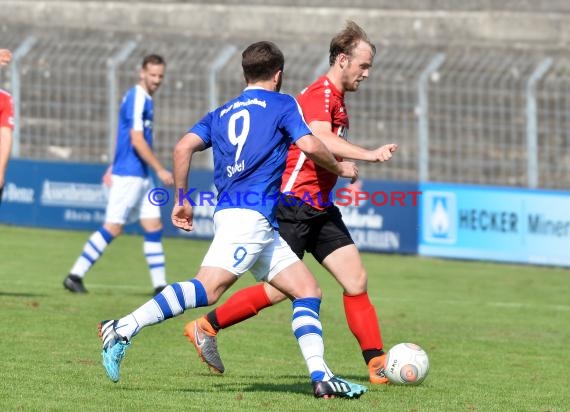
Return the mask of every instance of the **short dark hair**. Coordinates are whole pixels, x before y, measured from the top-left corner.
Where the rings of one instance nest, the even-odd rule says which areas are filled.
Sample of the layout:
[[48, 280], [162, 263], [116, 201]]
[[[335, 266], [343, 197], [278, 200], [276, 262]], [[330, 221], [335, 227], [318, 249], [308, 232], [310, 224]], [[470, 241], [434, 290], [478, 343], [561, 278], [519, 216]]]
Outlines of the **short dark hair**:
[[149, 54], [144, 57], [142, 63], [141, 67], [144, 69], [147, 65], [151, 64], [156, 65], [166, 65], [164, 58], [160, 55], [156, 54]]
[[372, 55], [376, 55], [376, 48], [374, 44], [372, 44], [364, 30], [353, 21], [348, 20], [346, 25], [347, 26], [331, 40], [329, 51], [329, 62], [330, 66], [333, 66], [339, 54], [344, 54], [350, 56], [361, 40], [369, 44], [372, 50]]
[[280, 49], [274, 43], [267, 41], [261, 41], [250, 45], [242, 52], [242, 66], [245, 79], [247, 83], [252, 83], [257, 81], [268, 80], [278, 72], [284, 68], [284, 56]]

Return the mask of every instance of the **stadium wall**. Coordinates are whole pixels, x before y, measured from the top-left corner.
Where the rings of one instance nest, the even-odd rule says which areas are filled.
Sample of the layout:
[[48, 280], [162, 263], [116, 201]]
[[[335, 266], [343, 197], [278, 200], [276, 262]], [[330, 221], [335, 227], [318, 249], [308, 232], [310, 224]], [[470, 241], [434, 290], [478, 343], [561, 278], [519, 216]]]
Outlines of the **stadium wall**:
[[[538, 12], [528, 8], [495, 8], [474, 10], [469, 8], [425, 9], [401, 9], [373, 7], [371, 2], [365, 7], [335, 7], [333, 2], [330, 7], [318, 3], [318, 7], [292, 7], [273, 5], [191, 3], [183, 2], [135, 2], [115, 1], [107, 2], [85, 1], [17, 1], [1, 0], [2, 15], [8, 16], [4, 23], [32, 25], [36, 27], [63, 27], [88, 29], [141, 32], [170, 32], [216, 36], [224, 38], [240, 37], [257, 38], [262, 34], [271, 38], [288, 36], [305, 41], [315, 37], [327, 37], [348, 19], [355, 19], [367, 29], [372, 38], [383, 38], [387, 43], [391, 41], [448, 45], [459, 43], [521, 43], [541, 45], [548, 47], [561, 47], [570, 43], [570, 15], [563, 12], [549, 12], [546, 6]], [[340, 2], [345, 5], [351, 2]]]

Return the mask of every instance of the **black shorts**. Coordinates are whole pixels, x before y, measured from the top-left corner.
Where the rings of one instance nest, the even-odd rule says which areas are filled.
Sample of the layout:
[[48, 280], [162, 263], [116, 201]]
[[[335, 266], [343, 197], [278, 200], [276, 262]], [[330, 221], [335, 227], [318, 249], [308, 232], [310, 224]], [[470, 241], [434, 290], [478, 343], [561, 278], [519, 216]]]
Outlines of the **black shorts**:
[[2, 187], [4, 186], [0, 187], [0, 204], [2, 203], [2, 199], [3, 191], [4, 187]]
[[279, 202], [276, 214], [279, 225], [279, 232], [281, 236], [289, 245], [293, 251], [302, 260], [305, 252], [312, 253], [316, 260], [320, 263], [330, 254], [340, 248], [355, 243], [342, 219], [341, 211], [334, 205], [322, 210], [318, 210], [305, 203], [301, 203], [299, 199], [284, 195], [285, 202]]

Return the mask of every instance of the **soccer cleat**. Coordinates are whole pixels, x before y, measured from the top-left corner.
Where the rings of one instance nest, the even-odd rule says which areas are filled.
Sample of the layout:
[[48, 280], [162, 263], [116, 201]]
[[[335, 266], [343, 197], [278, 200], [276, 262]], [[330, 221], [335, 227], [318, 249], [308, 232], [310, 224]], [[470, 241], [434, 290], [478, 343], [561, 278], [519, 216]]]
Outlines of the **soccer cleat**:
[[225, 369], [218, 350], [216, 333], [206, 318], [202, 317], [187, 324], [184, 329], [184, 334], [194, 346], [201, 360], [206, 363], [210, 370], [215, 373], [222, 374]]
[[98, 326], [99, 336], [103, 343], [103, 349], [101, 353], [102, 357], [102, 363], [105, 369], [107, 376], [114, 382], [118, 382], [120, 375], [120, 364], [130, 343], [126, 338], [119, 336], [115, 330], [116, 320], [105, 320], [100, 322]]
[[327, 381], [317, 381], [313, 383], [314, 396], [317, 398], [325, 398], [325, 399], [338, 397], [341, 398], [358, 398], [367, 391], [366, 387], [358, 384], [352, 383], [336, 376]]
[[86, 289], [83, 284], [83, 279], [77, 275], [69, 274], [64, 280], [63, 284], [66, 289], [72, 292], [77, 293], [89, 293]]
[[373, 384], [387, 384], [389, 383], [388, 379], [385, 374], [385, 367], [387, 356], [388, 355], [384, 354], [383, 355], [375, 357], [371, 359], [368, 365], [370, 382]]

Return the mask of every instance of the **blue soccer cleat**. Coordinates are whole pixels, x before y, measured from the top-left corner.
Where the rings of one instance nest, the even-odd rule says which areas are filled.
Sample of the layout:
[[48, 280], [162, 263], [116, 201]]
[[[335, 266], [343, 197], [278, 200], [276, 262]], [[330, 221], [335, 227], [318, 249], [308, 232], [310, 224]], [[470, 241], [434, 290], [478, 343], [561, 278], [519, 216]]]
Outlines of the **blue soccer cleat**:
[[120, 336], [115, 330], [116, 320], [104, 320], [98, 324], [99, 336], [102, 340], [103, 344], [103, 349], [101, 353], [102, 357], [102, 363], [105, 369], [107, 376], [115, 383], [119, 381], [120, 375], [120, 364], [130, 343], [127, 339]]
[[358, 398], [367, 391], [367, 387], [353, 383], [336, 376], [327, 381], [317, 381], [313, 383], [314, 396], [317, 398], [336, 398], [334, 397], [343, 398]]

